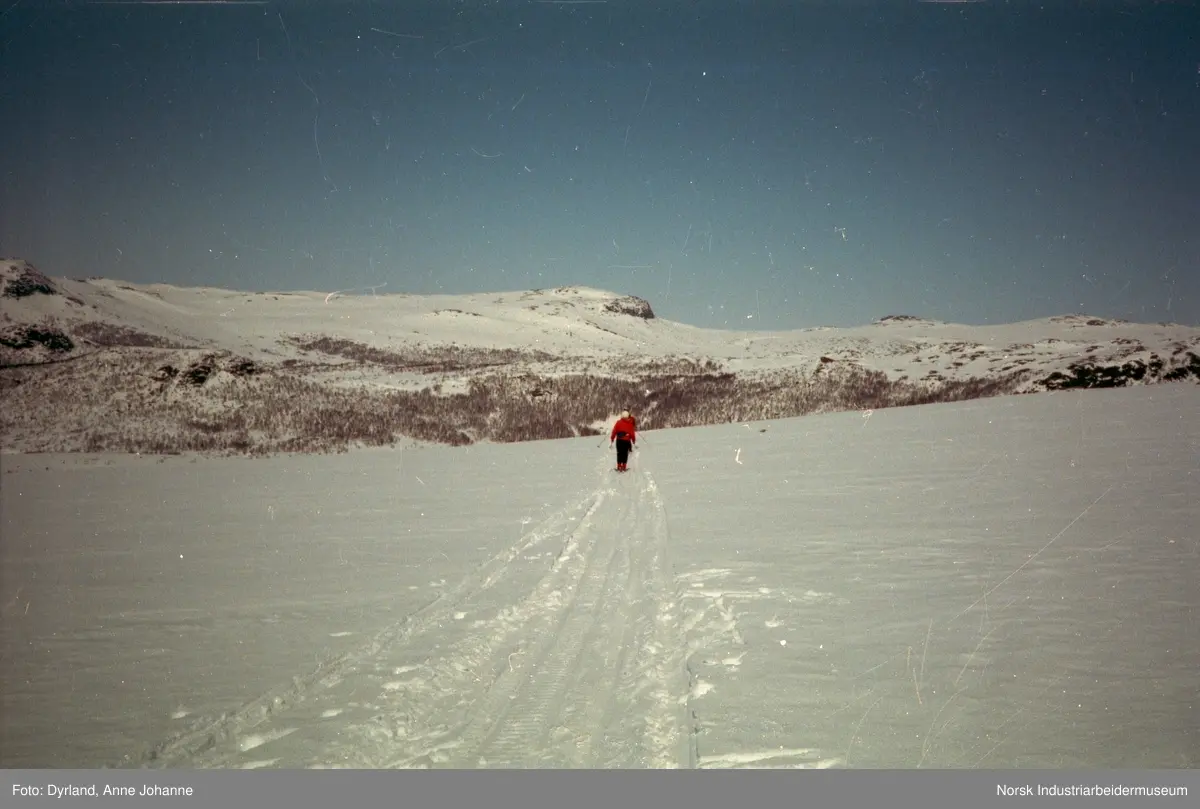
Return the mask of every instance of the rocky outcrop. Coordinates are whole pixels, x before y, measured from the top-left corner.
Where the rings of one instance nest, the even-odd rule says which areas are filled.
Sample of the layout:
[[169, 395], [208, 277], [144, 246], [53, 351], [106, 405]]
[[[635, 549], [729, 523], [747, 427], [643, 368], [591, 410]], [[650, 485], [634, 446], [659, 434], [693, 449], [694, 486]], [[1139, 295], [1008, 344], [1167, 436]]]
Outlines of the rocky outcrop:
[[1042, 380], [1045, 390], [1091, 389], [1123, 387], [1136, 384], [1185, 381], [1191, 378], [1200, 382], [1200, 357], [1190, 351], [1169, 364], [1155, 354], [1151, 354], [1148, 362], [1137, 359], [1118, 365], [1102, 365], [1094, 363], [1077, 363], [1068, 367], [1068, 373], [1054, 372]]
[[1, 296], [11, 298], [21, 298], [38, 294], [53, 295], [59, 294], [57, 287], [52, 280], [38, 271], [26, 261], [8, 261], [0, 278], [0, 283], [4, 287]]
[[194, 387], [202, 387], [215, 375], [222, 371], [234, 377], [243, 378], [258, 375], [262, 369], [251, 360], [226, 354], [206, 354], [182, 369], [169, 364], [159, 366], [151, 376], [154, 380], [163, 384], [176, 380]]
[[615, 299], [605, 304], [604, 309], [609, 312], [637, 317], [648, 320], [654, 319], [655, 315], [649, 302], [639, 297], [633, 296], [624, 296]]

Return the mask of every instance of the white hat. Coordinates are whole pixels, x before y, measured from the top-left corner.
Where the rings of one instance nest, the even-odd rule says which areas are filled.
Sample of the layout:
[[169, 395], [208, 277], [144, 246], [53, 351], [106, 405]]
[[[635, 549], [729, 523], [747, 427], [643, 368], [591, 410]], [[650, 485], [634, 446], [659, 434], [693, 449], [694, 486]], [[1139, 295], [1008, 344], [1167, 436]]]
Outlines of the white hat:
[[628, 410], [624, 410], [621, 414], [622, 418], [629, 418], [631, 414]]

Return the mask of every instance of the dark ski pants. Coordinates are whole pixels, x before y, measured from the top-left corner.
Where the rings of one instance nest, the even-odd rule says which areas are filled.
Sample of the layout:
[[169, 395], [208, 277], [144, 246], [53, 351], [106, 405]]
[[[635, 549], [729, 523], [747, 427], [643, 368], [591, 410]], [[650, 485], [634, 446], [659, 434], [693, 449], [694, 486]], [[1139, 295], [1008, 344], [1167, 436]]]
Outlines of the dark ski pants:
[[627, 464], [628, 458], [632, 445], [630, 441], [623, 439], [618, 439], [616, 442], [617, 458], [617, 465], [623, 465]]

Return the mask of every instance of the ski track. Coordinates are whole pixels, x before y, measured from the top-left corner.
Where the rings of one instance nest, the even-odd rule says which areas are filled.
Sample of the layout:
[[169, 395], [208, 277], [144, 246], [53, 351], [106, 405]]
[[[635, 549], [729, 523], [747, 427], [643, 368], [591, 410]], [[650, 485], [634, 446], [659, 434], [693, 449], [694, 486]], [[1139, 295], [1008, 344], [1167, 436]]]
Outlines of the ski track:
[[[667, 557], [669, 536], [664, 505], [652, 476], [642, 468], [616, 476], [606, 467], [598, 488], [554, 515], [406, 620], [384, 629], [356, 651], [331, 660], [231, 712], [196, 723], [124, 765], [177, 768], [693, 768], [698, 766], [681, 595]], [[549, 553], [529, 553], [541, 546], [556, 547]]]

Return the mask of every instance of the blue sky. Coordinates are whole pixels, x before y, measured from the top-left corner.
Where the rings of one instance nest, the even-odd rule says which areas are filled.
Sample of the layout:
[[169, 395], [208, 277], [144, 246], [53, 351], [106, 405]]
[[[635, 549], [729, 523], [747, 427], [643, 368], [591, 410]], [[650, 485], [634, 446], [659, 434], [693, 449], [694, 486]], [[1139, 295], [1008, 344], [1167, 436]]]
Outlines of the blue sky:
[[47, 274], [251, 289], [338, 289], [377, 286], [380, 292], [455, 293], [582, 285], [646, 297], [660, 316], [700, 326], [778, 329], [859, 324], [900, 313], [968, 323], [998, 323], [1075, 312], [1143, 321], [1200, 322], [1200, 11], [1195, 3], [673, 2], [340, 2], [156, 4], [8, 3], [0, 27], [0, 254], [28, 259]]

